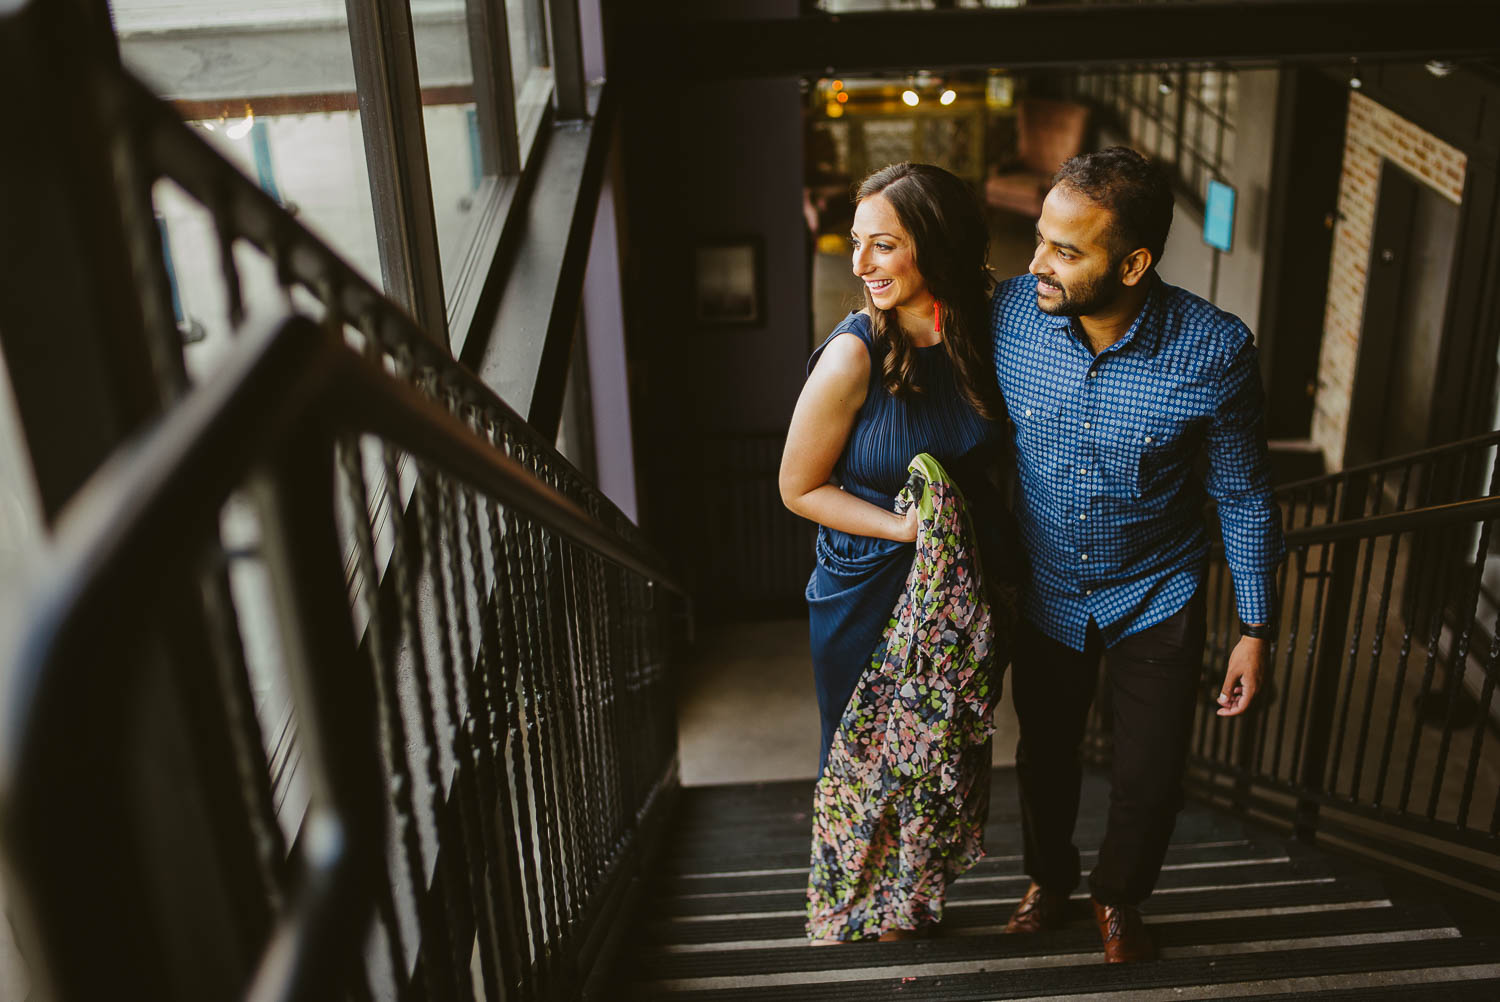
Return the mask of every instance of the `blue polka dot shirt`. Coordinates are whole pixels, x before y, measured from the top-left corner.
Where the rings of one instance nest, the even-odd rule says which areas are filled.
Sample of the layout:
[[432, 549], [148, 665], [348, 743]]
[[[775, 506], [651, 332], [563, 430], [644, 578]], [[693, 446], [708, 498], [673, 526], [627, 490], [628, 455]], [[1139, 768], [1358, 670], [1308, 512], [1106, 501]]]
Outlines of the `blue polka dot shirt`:
[[1076, 320], [1043, 313], [1037, 306], [1034, 276], [1023, 275], [999, 284], [992, 303], [996, 371], [1014, 429], [1020, 493], [1016, 510], [1032, 566], [1022, 611], [1043, 633], [1082, 651], [1090, 619], [1098, 625], [1105, 646], [1168, 618], [1185, 606], [1204, 577], [1209, 543], [1205, 515], [1206, 497], [1215, 499], [1240, 618], [1253, 623], [1269, 622], [1275, 605], [1275, 571], [1285, 552], [1280, 513], [1269, 487], [1260, 381], [1252, 335], [1240, 320], [1192, 294], [1154, 278], [1146, 303], [1126, 335], [1096, 356]]

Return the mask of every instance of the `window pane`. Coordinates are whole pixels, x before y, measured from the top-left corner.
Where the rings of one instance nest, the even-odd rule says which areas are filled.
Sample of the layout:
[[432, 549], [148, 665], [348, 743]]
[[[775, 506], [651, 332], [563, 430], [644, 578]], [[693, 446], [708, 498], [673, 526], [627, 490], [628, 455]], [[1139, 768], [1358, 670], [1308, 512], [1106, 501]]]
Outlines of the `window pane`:
[[449, 294], [473, 231], [475, 194], [485, 174], [476, 109], [465, 0], [413, 0], [411, 6], [423, 110], [423, 120], [442, 271]]
[[1219, 70], [1205, 70], [1202, 75], [1201, 98], [1207, 112], [1214, 116], [1218, 115], [1220, 111], [1221, 87], [1221, 75]]
[[1185, 145], [1196, 150], [1201, 148], [1200, 132], [1201, 118], [1201, 106], [1194, 95], [1190, 92], [1187, 98], [1184, 113], [1184, 120], [1183, 137]]
[[344, 0], [226, 0], [210, 5], [187, 4], [179, 0], [110, 0], [122, 55], [126, 66], [179, 109], [223, 155], [285, 205], [378, 287], [382, 282], [355, 84]]
[[1154, 158], [1158, 156], [1159, 150], [1158, 146], [1159, 130], [1157, 122], [1147, 115], [1143, 114], [1141, 118], [1141, 131], [1137, 137], [1140, 143], [1141, 151], [1149, 157]]
[[518, 125], [523, 136], [527, 134], [544, 109], [550, 96], [551, 84], [550, 62], [545, 23], [540, 0], [505, 0], [505, 7]]
[[1181, 98], [1180, 81], [1175, 74], [1166, 74], [1159, 79], [1159, 88], [1164, 82], [1170, 91], [1162, 96], [1161, 111], [1163, 126], [1175, 133], [1177, 128]]

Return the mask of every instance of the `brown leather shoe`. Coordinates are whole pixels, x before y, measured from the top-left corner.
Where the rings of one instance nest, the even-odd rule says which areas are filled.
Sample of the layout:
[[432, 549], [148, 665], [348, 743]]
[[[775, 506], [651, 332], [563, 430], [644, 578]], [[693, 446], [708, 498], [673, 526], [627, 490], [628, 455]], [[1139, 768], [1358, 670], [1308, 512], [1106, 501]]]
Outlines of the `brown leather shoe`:
[[1033, 881], [1016, 907], [1003, 930], [1005, 934], [1022, 933], [1032, 933], [1062, 927], [1066, 917], [1067, 895], [1045, 890]]
[[1156, 959], [1156, 951], [1137, 909], [1131, 906], [1106, 906], [1094, 899], [1093, 907], [1096, 920], [1104, 947], [1106, 960], [1110, 963], [1129, 963], [1150, 961]]

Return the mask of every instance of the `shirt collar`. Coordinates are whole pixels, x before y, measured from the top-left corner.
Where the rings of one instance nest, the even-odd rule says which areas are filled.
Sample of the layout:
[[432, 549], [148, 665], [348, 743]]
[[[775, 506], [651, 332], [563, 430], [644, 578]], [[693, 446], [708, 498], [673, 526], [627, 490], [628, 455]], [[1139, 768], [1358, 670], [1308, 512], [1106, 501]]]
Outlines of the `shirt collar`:
[[1141, 352], [1148, 354], [1153, 352], [1157, 344], [1162, 325], [1161, 319], [1165, 305], [1164, 283], [1153, 270], [1148, 279], [1150, 283], [1146, 299], [1127, 333], [1116, 343], [1121, 345], [1136, 344]]
[[[1151, 353], [1156, 346], [1161, 326], [1160, 322], [1165, 306], [1164, 283], [1154, 271], [1148, 280], [1151, 284], [1145, 302], [1125, 335], [1116, 344], [1120, 345], [1137, 344], [1142, 352]], [[1038, 305], [1037, 311], [1041, 319], [1041, 334], [1071, 330], [1075, 318], [1050, 314], [1042, 311]]]

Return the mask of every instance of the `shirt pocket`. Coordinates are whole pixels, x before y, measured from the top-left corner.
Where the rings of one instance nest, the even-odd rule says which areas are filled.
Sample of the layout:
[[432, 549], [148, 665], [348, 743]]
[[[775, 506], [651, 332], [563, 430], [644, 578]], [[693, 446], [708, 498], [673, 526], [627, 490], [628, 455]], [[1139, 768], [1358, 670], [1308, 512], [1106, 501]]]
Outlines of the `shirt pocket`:
[[1016, 447], [1019, 459], [1023, 465], [1039, 461], [1046, 462], [1046, 458], [1059, 452], [1061, 430], [1060, 423], [1063, 405], [1060, 399], [1040, 394], [1029, 394], [1006, 399], [1008, 408], [1016, 433]]
[[1154, 416], [1139, 422], [1132, 428], [1129, 449], [1134, 475], [1134, 495], [1139, 499], [1156, 493], [1182, 478], [1197, 454], [1206, 417], [1190, 416]]

